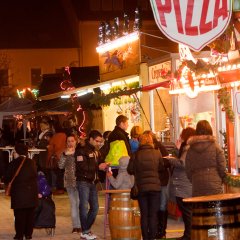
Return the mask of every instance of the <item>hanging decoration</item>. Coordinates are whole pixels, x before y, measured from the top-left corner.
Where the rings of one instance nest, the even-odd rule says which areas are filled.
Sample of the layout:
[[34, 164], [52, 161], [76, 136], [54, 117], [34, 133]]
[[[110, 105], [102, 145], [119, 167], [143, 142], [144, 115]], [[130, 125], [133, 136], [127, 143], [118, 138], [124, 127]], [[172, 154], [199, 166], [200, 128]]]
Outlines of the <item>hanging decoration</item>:
[[223, 107], [222, 110], [225, 111], [228, 118], [231, 122], [234, 122], [235, 118], [235, 116], [232, 108], [231, 99], [231, 95], [228, 89], [226, 87], [224, 88], [219, 89], [218, 93], [219, 103], [222, 104]]
[[105, 43], [105, 23], [103, 22], [101, 22], [99, 27], [98, 30], [98, 45], [101, 45]]
[[[78, 128], [79, 134], [80, 132], [80, 137], [84, 137], [86, 136], [85, 129], [85, 124], [86, 116], [85, 112], [82, 108], [80, 104], [78, 99], [78, 95], [75, 93], [76, 94], [72, 94], [70, 98], [72, 106], [72, 115], [77, 119], [79, 127]], [[71, 90], [75, 88], [74, 87], [71, 81], [70, 69], [69, 67], [65, 67], [65, 80], [63, 80], [60, 84], [61, 89], [65, 91]]]
[[123, 35], [125, 36], [129, 34], [129, 19], [128, 15], [124, 13], [124, 17], [123, 28]]
[[116, 99], [115, 102], [116, 105], [118, 101], [117, 99], [121, 100], [120, 99], [121, 96], [130, 96], [137, 92], [141, 90], [141, 88], [139, 87], [135, 87], [137, 88], [129, 89], [125, 88], [116, 90], [115, 92], [113, 91], [112, 91], [108, 94], [103, 94], [105, 93], [99, 94], [94, 94], [92, 99], [90, 100], [91, 104], [96, 106], [97, 107], [106, 106], [110, 106], [111, 102], [112, 99]]
[[115, 18], [114, 19], [114, 20], [112, 28], [112, 33], [113, 39], [115, 39], [119, 38], [120, 34], [119, 36], [119, 18], [117, 17]]
[[39, 92], [39, 90], [38, 89], [24, 88], [24, 89], [20, 91], [21, 90], [17, 89], [17, 93], [19, 98], [26, 98], [32, 100], [37, 100]]
[[105, 25], [105, 42], [107, 43], [111, 41], [112, 39], [112, 30], [110, 22], [106, 22]]
[[211, 49], [215, 51], [219, 54], [228, 54], [228, 53], [231, 49], [234, 50], [236, 49], [232, 47], [231, 44], [234, 32], [234, 28], [232, 24], [230, 23], [224, 33], [209, 44], [208, 45]]
[[110, 21], [105, 22], [101, 22], [98, 28], [98, 46], [100, 46], [104, 44], [109, 43], [113, 40], [115, 40], [123, 36], [126, 36], [132, 32], [139, 31], [141, 31], [140, 30], [142, 26], [142, 20], [140, 14], [140, 12], [138, 8], [136, 8], [135, 13], [135, 17], [133, 25], [133, 29], [134, 30], [130, 31], [130, 23], [128, 15], [124, 13], [123, 20], [122, 32], [120, 32], [120, 24], [119, 17], [115, 17], [112, 24], [111, 25]]
[[139, 31], [141, 29], [142, 25], [142, 21], [140, 15], [139, 9], [137, 8], [136, 7], [135, 14], [135, 18], [133, 27], [133, 31]]

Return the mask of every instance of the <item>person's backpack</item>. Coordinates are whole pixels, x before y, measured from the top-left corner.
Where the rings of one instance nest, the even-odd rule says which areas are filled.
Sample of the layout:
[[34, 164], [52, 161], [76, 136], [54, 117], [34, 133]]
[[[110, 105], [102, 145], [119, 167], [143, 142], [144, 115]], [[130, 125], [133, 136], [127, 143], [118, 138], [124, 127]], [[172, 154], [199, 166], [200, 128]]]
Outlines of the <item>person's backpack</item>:
[[110, 143], [110, 149], [105, 159], [106, 164], [107, 163], [110, 163], [111, 166], [118, 166], [119, 164], [119, 159], [124, 156], [128, 156], [128, 152], [124, 141], [122, 140], [117, 140]]

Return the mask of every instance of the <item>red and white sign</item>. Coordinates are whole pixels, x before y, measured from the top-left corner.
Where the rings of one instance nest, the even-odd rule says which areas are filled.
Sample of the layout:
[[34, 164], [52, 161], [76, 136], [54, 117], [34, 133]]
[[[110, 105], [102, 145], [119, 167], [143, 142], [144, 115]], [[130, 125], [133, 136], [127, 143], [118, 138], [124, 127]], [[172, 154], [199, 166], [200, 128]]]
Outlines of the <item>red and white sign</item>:
[[173, 41], [187, 45], [190, 48], [195, 51], [199, 51], [205, 46], [216, 38], [222, 34], [227, 27], [229, 23], [231, 17], [232, 9], [231, 0], [150, 0], [155, 20], [157, 24], [160, 29], [167, 37]]

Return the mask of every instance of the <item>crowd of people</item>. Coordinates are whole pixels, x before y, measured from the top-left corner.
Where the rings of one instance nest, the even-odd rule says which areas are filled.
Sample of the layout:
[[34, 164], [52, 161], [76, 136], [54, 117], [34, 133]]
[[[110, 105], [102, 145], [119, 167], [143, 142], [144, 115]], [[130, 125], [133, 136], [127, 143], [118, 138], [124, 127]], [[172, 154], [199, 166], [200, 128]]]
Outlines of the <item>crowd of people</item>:
[[38, 147], [48, 151], [42, 152], [33, 159], [28, 158], [27, 146], [21, 143], [16, 143], [14, 151], [14, 159], [9, 165], [5, 173], [4, 181], [7, 185], [11, 180], [22, 162], [25, 161], [18, 175], [13, 182], [11, 196], [11, 206], [14, 211], [16, 235], [13, 239], [31, 239], [35, 220], [34, 216], [39, 199], [49, 197], [56, 188], [55, 193], [61, 194], [66, 190], [69, 198], [72, 224], [72, 233], [80, 233], [81, 239], [96, 239], [97, 237], [91, 230], [97, 215], [99, 206], [97, 189], [96, 184], [100, 181], [105, 181], [107, 176], [111, 189], [131, 189], [135, 182], [138, 188], [138, 200], [141, 216], [141, 230], [143, 240], [149, 240], [166, 238], [168, 211], [169, 184], [170, 178], [175, 190], [176, 202], [182, 213], [185, 229], [183, 236], [177, 239], [186, 240], [191, 240], [191, 206], [183, 201], [184, 198], [196, 196], [222, 193], [222, 184], [226, 169], [226, 163], [223, 151], [216, 142], [209, 122], [205, 120], [199, 121], [195, 129], [189, 127], [182, 130], [180, 137], [180, 143], [178, 147], [178, 155], [171, 157], [162, 143], [158, 141], [154, 133], [149, 130], [143, 131], [140, 126], [135, 126], [130, 130], [130, 139], [127, 132], [128, 126], [128, 118], [120, 114], [116, 119], [116, 127], [111, 131], [107, 131], [103, 134], [97, 130], [91, 130], [88, 134], [86, 139], [80, 139], [74, 126], [64, 130], [58, 126], [53, 129], [48, 119], [43, 119], [40, 124], [41, 132], [38, 136]]

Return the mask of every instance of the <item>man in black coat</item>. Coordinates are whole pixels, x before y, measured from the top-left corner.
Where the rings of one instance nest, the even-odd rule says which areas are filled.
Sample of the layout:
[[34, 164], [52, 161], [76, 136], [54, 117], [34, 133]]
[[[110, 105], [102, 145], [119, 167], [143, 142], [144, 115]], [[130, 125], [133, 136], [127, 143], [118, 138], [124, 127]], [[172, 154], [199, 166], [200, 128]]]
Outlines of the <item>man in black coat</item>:
[[[119, 115], [116, 119], [116, 125], [113, 131], [110, 133], [108, 138], [109, 148], [108, 153], [110, 150], [110, 143], [119, 140], [123, 140], [126, 146], [127, 151], [129, 156], [130, 156], [131, 152], [131, 149], [129, 141], [129, 135], [126, 131], [128, 127], [128, 119], [127, 117], [123, 115]], [[118, 169], [112, 169], [113, 177], [116, 177], [118, 173]]]
[[131, 148], [129, 142], [129, 135], [126, 131], [129, 125], [128, 123], [128, 119], [127, 117], [123, 115], [119, 115], [116, 119], [116, 125], [114, 129], [110, 134], [108, 138], [108, 142], [110, 143], [115, 141], [118, 140], [123, 140], [125, 143], [129, 156], [130, 156], [131, 152]]

